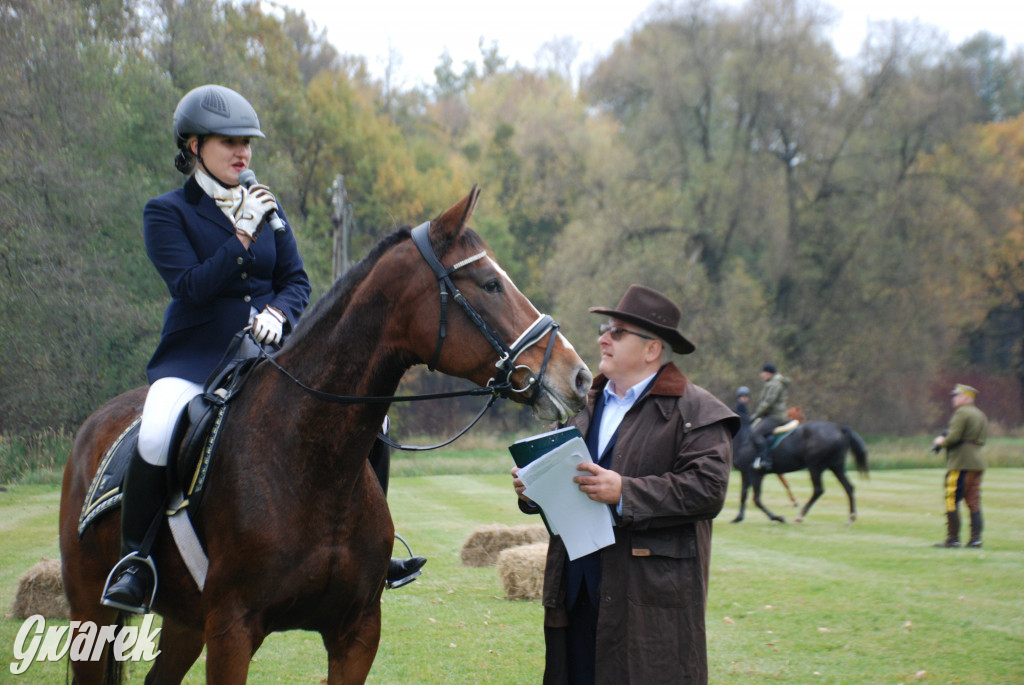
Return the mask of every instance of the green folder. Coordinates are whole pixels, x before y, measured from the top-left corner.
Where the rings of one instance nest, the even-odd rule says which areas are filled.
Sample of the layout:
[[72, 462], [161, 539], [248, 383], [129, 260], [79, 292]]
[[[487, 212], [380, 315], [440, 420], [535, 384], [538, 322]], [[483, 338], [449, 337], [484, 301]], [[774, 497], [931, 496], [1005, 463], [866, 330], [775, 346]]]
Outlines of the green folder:
[[[575, 426], [570, 426], [521, 439], [509, 446], [509, 451], [514, 461], [519, 468], [523, 468], [530, 463], [548, 453], [557, 447], [577, 437], [583, 438]], [[550, 535], [555, 538], [558, 534], [552, 528], [540, 507], [536, 507]]]
[[578, 437], [583, 438], [575, 426], [570, 426], [519, 440], [509, 446], [510, 454], [518, 467], [523, 467], [568, 441]]

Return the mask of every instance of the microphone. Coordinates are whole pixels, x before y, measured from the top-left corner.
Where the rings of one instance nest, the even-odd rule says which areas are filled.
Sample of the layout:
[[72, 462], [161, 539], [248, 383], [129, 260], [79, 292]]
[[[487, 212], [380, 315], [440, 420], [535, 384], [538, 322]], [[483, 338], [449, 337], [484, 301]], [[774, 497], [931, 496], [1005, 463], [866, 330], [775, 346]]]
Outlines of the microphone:
[[[283, 221], [278, 215], [276, 210], [271, 209], [265, 216], [267, 224], [276, 232], [284, 232], [286, 227]], [[238, 179], [241, 184], [248, 188], [257, 183], [255, 173], [250, 169], [246, 169], [239, 173]]]

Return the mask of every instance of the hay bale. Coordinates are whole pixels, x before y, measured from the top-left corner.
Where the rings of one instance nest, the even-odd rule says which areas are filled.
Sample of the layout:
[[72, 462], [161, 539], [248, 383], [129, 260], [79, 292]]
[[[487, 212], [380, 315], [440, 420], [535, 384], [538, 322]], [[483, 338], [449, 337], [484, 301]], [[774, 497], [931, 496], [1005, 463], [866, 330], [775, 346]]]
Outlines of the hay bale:
[[39, 614], [46, 618], [69, 618], [69, 606], [65, 595], [61, 572], [61, 564], [59, 560], [49, 559], [43, 557], [19, 578], [15, 599], [11, 612], [16, 618], [23, 619]]
[[463, 566], [482, 567], [494, 565], [500, 553], [506, 549], [548, 540], [549, 536], [544, 525], [539, 524], [508, 526], [503, 524], [490, 524], [476, 527], [462, 546], [461, 555]]
[[500, 553], [496, 564], [498, 574], [503, 586], [506, 598], [510, 600], [523, 599], [540, 599], [542, 595], [544, 575], [548, 545], [546, 541], [504, 550]]

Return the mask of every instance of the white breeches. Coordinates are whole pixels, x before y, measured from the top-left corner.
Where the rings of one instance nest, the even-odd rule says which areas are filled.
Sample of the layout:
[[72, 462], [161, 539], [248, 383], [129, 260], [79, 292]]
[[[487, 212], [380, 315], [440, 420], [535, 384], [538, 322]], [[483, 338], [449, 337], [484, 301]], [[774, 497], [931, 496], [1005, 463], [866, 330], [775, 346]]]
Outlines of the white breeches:
[[141, 420], [138, 444], [140, 456], [149, 464], [157, 466], [165, 466], [168, 460], [169, 446], [173, 430], [181, 411], [192, 398], [203, 392], [203, 385], [179, 378], [167, 377], [159, 379], [152, 384], [147, 395]]

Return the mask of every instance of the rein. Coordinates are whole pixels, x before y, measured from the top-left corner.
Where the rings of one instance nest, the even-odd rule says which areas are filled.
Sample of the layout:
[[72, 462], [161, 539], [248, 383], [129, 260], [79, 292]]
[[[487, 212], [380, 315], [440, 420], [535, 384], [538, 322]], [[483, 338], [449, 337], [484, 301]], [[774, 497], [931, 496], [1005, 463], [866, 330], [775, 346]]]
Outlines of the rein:
[[[284, 368], [259, 344], [262, 356], [275, 368], [296, 384], [302, 390], [318, 400], [338, 404], [376, 404], [433, 400], [472, 396], [490, 395], [489, 400], [469, 424], [448, 440], [431, 446], [416, 446], [397, 443], [379, 432], [377, 438], [392, 448], [407, 451], [428, 451], [449, 445], [467, 432], [476, 424], [499, 397], [507, 398], [510, 393], [522, 393], [533, 389], [528, 401], [532, 403], [538, 396], [559, 326], [550, 315], [540, 315], [510, 346], [506, 345], [454, 285], [451, 276], [455, 271], [486, 256], [485, 250], [446, 269], [438, 260], [429, 242], [429, 221], [413, 228], [411, 233], [414, 243], [439, 281], [441, 305], [438, 339], [432, 360], [427, 367], [433, 372], [440, 357], [442, 347], [447, 334], [447, 308], [449, 296], [455, 301], [500, 356], [494, 367], [499, 371], [485, 386], [459, 391], [403, 396], [354, 396], [329, 393], [308, 386]], [[552, 333], [545, 351], [540, 373], [529, 378], [523, 387], [517, 388], [511, 383], [511, 375], [520, 368], [529, 369], [526, 365], [515, 365], [516, 360], [526, 349], [538, 343], [548, 332]]]

